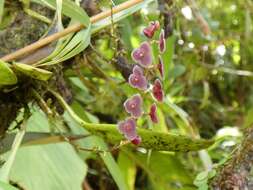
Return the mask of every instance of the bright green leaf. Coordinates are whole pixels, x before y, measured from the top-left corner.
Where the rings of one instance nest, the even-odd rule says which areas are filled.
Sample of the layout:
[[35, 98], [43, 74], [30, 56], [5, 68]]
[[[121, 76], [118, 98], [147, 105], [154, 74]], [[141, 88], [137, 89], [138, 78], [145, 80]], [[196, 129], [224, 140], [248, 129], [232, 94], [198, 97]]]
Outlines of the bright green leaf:
[[1, 181], [0, 182], [0, 190], [18, 190], [18, 189], [8, 184]]
[[5, 62], [0, 60], [0, 85], [12, 85], [17, 83], [17, 78], [16, 76], [10, 68], [8, 64], [8, 63]]
[[[62, 13], [67, 16], [79, 22], [85, 26], [88, 26], [90, 22], [89, 19], [89, 17], [84, 10], [72, 1], [68, 0], [62, 0]], [[56, 0], [34, 0], [35, 2], [42, 3], [45, 5], [50, 5], [52, 7], [56, 8]]]
[[[59, 144], [31, 146], [27, 147], [23, 147], [18, 150], [14, 164], [11, 170], [10, 180], [20, 183], [25, 189], [40, 190], [52, 190], [68, 190], [72, 189], [77, 190], [82, 190], [81, 185], [87, 171], [87, 166], [80, 158], [75, 151], [72, 146], [67, 143], [59, 143]], [[34, 131], [38, 131], [49, 132], [49, 126], [46, 117], [36, 110], [28, 122], [28, 129]]]
[[118, 162], [119, 167], [121, 170], [122, 174], [123, 174], [128, 186], [128, 189], [130, 190], [134, 190], [135, 188], [135, 184], [136, 172], [136, 166], [133, 160], [130, 159], [124, 151], [120, 151], [117, 162]]
[[51, 77], [53, 73], [49, 71], [42, 69], [31, 66], [26, 64], [20, 63], [13, 63], [14, 68], [19, 71], [28, 76], [32, 78], [44, 81], [46, 81]]

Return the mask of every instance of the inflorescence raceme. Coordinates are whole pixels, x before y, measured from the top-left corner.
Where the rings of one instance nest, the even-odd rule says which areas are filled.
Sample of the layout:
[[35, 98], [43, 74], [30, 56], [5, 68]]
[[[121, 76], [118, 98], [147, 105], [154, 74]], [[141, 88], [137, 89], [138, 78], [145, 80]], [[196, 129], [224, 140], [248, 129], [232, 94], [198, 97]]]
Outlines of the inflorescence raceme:
[[[160, 30], [159, 40], [155, 41], [157, 43], [159, 51], [158, 62], [155, 66], [153, 63], [152, 54], [151, 41], [156, 31], [158, 31], [160, 27], [159, 21], [152, 21], [143, 31], [143, 33], [149, 40], [141, 43], [139, 47], [133, 50], [132, 54], [132, 58], [136, 64], [133, 68], [132, 73], [128, 78], [128, 82], [131, 87], [138, 89], [140, 93], [135, 94], [124, 102], [125, 111], [131, 115], [124, 120], [118, 123], [118, 129], [121, 134], [129, 141], [138, 146], [141, 142], [141, 137], [137, 133], [136, 127], [137, 127], [137, 119], [143, 116], [148, 115], [153, 123], [158, 123], [159, 121], [157, 114], [157, 106], [155, 102], [163, 102], [164, 98], [163, 86], [161, 80], [165, 79], [164, 78], [164, 65], [163, 60], [161, 54], [165, 53], [166, 47], [166, 43], [163, 29]], [[149, 107], [149, 112], [146, 114], [143, 109], [143, 99], [141, 94], [148, 93], [153, 97], [154, 101]], [[159, 73], [159, 77], [155, 76], [155, 80], [149, 80], [148, 73], [152, 72]]]

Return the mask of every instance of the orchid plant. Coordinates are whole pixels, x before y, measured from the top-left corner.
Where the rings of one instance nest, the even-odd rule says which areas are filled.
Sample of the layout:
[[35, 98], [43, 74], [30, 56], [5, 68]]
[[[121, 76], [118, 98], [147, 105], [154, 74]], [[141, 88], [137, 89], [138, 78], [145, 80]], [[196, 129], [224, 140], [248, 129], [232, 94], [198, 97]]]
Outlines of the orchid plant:
[[[164, 31], [165, 30], [161, 29], [158, 41], [154, 41], [157, 43], [159, 51], [159, 59], [157, 64], [154, 63], [152, 56], [152, 50], [151, 45], [155, 32], [159, 31], [160, 25], [158, 21], [152, 21], [145, 29], [144, 27], [143, 33], [147, 38], [148, 40], [141, 43], [139, 47], [133, 50], [131, 55], [133, 60], [136, 64], [133, 68], [128, 80], [129, 85], [134, 88], [139, 89], [140, 93], [135, 94], [124, 102], [125, 111], [131, 115], [124, 120], [118, 123], [118, 129], [121, 134], [129, 141], [138, 146], [141, 142], [141, 137], [137, 134], [136, 130], [137, 126], [137, 120], [143, 116], [148, 115], [153, 123], [157, 123], [159, 122], [157, 114], [157, 106], [155, 102], [163, 103], [164, 95], [162, 81], [164, 77], [164, 69], [163, 60], [161, 55], [165, 52], [166, 43], [165, 38]], [[143, 108], [143, 96], [140, 94], [150, 94], [152, 97], [154, 102], [149, 106], [149, 112], [145, 115]], [[157, 76], [153, 77], [156, 80], [149, 80], [148, 75], [149, 71], [156, 71], [152, 73], [159, 73], [161, 77]]]

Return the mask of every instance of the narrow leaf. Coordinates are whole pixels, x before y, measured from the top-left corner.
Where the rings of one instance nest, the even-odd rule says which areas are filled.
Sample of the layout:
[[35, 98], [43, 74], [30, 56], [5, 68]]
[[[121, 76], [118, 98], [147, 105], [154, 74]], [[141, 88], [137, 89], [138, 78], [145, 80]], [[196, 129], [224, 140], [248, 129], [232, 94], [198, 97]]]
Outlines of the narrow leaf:
[[[88, 26], [90, 22], [89, 20], [89, 16], [87, 14], [84, 10], [72, 1], [68, 0], [62, 0], [62, 13], [67, 16], [79, 22], [85, 26]], [[50, 7], [52, 7], [56, 8], [56, 1], [54, 0], [33, 0], [36, 2], [41, 3], [45, 5], [50, 5]]]
[[[54, 133], [54, 134], [47, 132], [26, 132], [22, 142], [21, 146], [35, 145], [50, 144], [64, 142], [65, 142], [67, 138], [68, 140], [73, 141], [81, 139], [87, 137], [87, 135], [74, 135], [62, 133]], [[4, 153], [10, 150], [12, 143], [15, 137], [16, 133], [10, 133], [12, 134], [8, 134], [1, 140], [2, 146], [2, 147], [0, 150], [0, 154]]]
[[5, 0], [0, 0], [0, 24], [2, 21], [4, 10], [4, 4]]
[[122, 172], [127, 183], [128, 187], [129, 190], [134, 190], [135, 188], [136, 169], [136, 166], [133, 160], [128, 158], [130, 157], [122, 151], [120, 151], [118, 158], [118, 164]]
[[14, 68], [19, 71], [28, 76], [32, 78], [44, 81], [46, 81], [52, 76], [52, 72], [42, 69], [31, 66], [26, 64], [20, 63], [13, 63]]
[[[114, 23], [121, 20], [145, 7], [150, 3], [155, 1], [153, 0], [146, 0], [133, 6], [132, 7], [119, 12], [113, 15], [113, 21]], [[107, 26], [111, 25], [112, 22], [111, 17], [108, 17], [104, 19], [93, 24], [92, 25], [92, 34], [97, 32], [101, 30], [101, 29], [106, 27]]]
[[[140, 146], [149, 149], [158, 150], [171, 151], [182, 152], [195, 151], [207, 148], [215, 142], [212, 140], [197, 139], [193, 139], [187, 136], [168, 133], [158, 132], [142, 128], [138, 128], [137, 131], [142, 139]], [[75, 113], [58, 93], [51, 91], [55, 96], [61, 104], [68, 112], [75, 121], [81, 126], [88, 130], [91, 134], [97, 135], [103, 138], [108, 142], [116, 144], [120, 143], [125, 138], [118, 132], [117, 125], [113, 124], [98, 124], [88, 123], [84, 121], [77, 115]]]

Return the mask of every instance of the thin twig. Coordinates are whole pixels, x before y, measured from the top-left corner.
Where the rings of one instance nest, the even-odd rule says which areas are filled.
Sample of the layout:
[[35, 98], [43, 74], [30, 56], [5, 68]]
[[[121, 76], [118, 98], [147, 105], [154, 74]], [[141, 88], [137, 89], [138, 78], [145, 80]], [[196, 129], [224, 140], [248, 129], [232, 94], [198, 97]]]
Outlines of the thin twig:
[[[44, 38], [36, 42], [18, 50], [14, 52], [4, 56], [0, 58], [3, 61], [11, 61], [16, 59], [24, 55], [42, 47], [71, 33], [74, 32], [80, 31], [81, 29], [85, 28], [85, 26], [81, 24], [74, 24], [63, 30], [54, 34]], [[90, 18], [90, 23], [95, 23], [107, 17], [111, 16], [111, 14], [114, 14], [131, 7], [135, 5], [144, 1], [145, 0], [130, 0], [126, 2], [114, 7], [111, 9], [100, 13]]]

